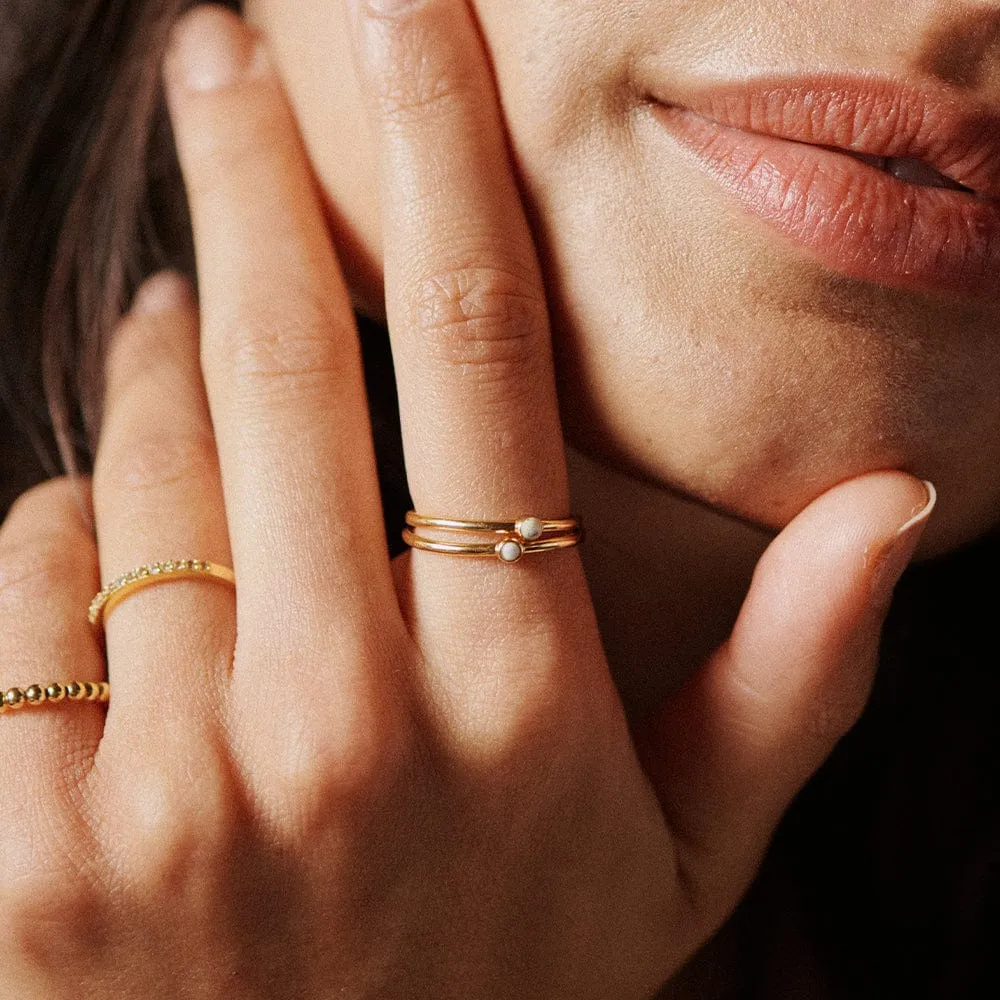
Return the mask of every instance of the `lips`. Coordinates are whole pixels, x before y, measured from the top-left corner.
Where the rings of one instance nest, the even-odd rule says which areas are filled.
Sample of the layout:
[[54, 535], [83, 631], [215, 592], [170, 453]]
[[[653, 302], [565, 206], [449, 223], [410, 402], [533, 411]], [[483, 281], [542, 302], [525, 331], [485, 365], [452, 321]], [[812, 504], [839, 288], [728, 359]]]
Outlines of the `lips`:
[[879, 80], [826, 79], [719, 88], [663, 99], [654, 94], [654, 115], [714, 178], [747, 209], [834, 271], [887, 285], [923, 291], [980, 295], [1000, 294], [1000, 115], [961, 105], [954, 97]]
[[928, 164], [918, 159], [912, 158], [881, 157], [828, 147], [839, 152], [843, 152], [879, 170], [890, 174], [898, 179], [916, 186], [938, 187], [962, 191], [972, 194], [977, 194], [973, 190], [958, 183], [936, 170]]

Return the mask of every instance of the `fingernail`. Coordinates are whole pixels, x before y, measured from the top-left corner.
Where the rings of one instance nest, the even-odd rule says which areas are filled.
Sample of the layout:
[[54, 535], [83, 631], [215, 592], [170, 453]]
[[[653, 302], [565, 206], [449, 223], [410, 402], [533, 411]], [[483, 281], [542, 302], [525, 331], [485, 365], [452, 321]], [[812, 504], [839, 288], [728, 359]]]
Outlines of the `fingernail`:
[[347, 0], [351, 15], [356, 19], [362, 6], [367, 6], [373, 13], [395, 14], [415, 4], [416, 0]]
[[261, 40], [236, 19], [234, 15], [220, 8], [206, 6], [186, 15], [175, 27], [167, 59], [176, 64], [187, 88], [201, 93], [231, 85], [241, 79], [248, 79], [261, 75], [268, 66], [266, 49]]
[[148, 314], [187, 307], [193, 304], [194, 296], [190, 282], [181, 272], [168, 270], [159, 272], [146, 280], [139, 288], [134, 298], [131, 311], [137, 314]]
[[937, 490], [930, 481], [923, 481], [928, 495], [926, 504], [915, 512], [898, 530], [894, 537], [888, 542], [879, 559], [872, 576], [872, 600], [879, 606], [887, 605], [891, 599], [893, 591], [901, 576], [910, 562], [936, 504]]

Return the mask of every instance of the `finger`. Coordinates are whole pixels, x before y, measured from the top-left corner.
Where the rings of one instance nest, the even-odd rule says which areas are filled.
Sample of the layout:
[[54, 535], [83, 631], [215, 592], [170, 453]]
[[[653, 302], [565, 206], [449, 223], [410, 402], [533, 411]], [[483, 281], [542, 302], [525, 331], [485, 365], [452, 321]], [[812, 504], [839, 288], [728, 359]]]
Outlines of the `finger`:
[[641, 752], [678, 839], [680, 863], [698, 894], [728, 910], [750, 879], [781, 816], [791, 800], [859, 716], [870, 692], [882, 622], [895, 584], [911, 556], [935, 504], [934, 489], [903, 473], [879, 472], [848, 481], [818, 498], [781, 533], [763, 556], [731, 638], [674, 699], [642, 739]]
[[[557, 518], [568, 514], [567, 480], [555, 387], [545, 295], [533, 243], [515, 182], [494, 84], [481, 41], [467, 4], [461, 0], [415, 0], [409, 3], [357, 0], [358, 61], [380, 145], [387, 307], [397, 373], [409, 483], [418, 512], [465, 519], [511, 519], [531, 513]], [[563, 556], [545, 556], [545, 563], [562, 563]]]
[[[325, 226], [315, 184], [292, 113], [260, 38], [230, 12], [212, 5], [195, 8], [179, 22], [164, 70], [168, 96], [193, 219], [202, 309], [202, 360], [217, 439], [237, 579], [241, 643], [274, 651], [290, 663], [321, 641], [333, 660], [338, 658], [336, 646], [376, 609], [389, 609], [394, 601], [357, 334], [347, 292]], [[257, 666], [265, 673], [272, 666], [260, 657]], [[277, 619], [286, 624], [280, 632], [270, 626]]]
[[[103, 585], [132, 570], [158, 562], [193, 559], [230, 566], [228, 534], [212, 426], [199, 367], [197, 307], [188, 281], [177, 273], [164, 272], [151, 278], [139, 291], [135, 305], [117, 331], [107, 357], [103, 424], [94, 467], [94, 508]], [[107, 617], [104, 626], [110, 675], [114, 684], [114, 698], [109, 710], [106, 743], [129, 752], [214, 717], [226, 690], [235, 637], [235, 600], [231, 586], [200, 576], [172, 577], [128, 595]]]
[[[34, 487], [14, 502], [0, 531], [0, 690], [69, 681], [106, 681], [104, 657], [87, 619], [87, 607], [98, 585], [97, 553], [89, 523], [90, 483], [61, 477]], [[0, 863], [8, 877], [31, 862], [24, 852], [45, 851], [52, 843], [29, 843], [24, 831], [54, 831], [52, 805], [59, 800], [68, 808], [89, 768], [102, 736], [105, 713], [103, 704], [63, 697], [57, 703], [0, 712], [0, 779], [3, 789], [0, 829]]]

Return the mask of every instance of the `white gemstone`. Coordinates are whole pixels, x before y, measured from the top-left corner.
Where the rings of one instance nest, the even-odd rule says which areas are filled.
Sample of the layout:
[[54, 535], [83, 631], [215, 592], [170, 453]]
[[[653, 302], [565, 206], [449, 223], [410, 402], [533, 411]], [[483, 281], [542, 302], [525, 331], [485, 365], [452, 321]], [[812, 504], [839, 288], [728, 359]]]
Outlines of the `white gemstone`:
[[542, 536], [544, 530], [544, 526], [541, 520], [535, 517], [529, 517], [524, 519], [520, 523], [520, 535], [527, 541], [534, 541], [538, 539]]
[[523, 548], [517, 541], [509, 540], [501, 544], [498, 550], [498, 555], [503, 562], [513, 563], [519, 560], [523, 554]]

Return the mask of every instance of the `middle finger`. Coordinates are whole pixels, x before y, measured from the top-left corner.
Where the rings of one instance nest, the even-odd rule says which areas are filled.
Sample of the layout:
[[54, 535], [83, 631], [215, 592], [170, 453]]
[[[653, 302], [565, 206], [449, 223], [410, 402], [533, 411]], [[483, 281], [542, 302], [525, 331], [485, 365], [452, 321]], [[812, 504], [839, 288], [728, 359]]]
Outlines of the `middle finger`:
[[240, 642], [280, 656], [283, 662], [302, 662], [305, 651], [349, 655], [342, 643], [357, 632], [357, 622], [395, 606], [357, 334], [347, 291], [323, 217], [315, 182], [288, 102], [262, 41], [227, 10], [209, 4], [190, 11], [179, 25], [165, 68], [168, 98], [193, 221], [202, 309], [202, 362], [216, 433], [236, 577]]

